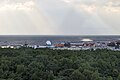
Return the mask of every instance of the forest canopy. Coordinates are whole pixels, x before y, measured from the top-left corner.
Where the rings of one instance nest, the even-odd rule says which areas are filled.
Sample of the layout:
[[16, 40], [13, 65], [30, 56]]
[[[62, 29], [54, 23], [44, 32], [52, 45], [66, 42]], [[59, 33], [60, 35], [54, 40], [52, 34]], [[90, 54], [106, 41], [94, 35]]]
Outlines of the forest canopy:
[[84, 51], [78, 51], [60, 50], [42, 49], [29, 49], [25, 48], [27, 49], [0, 49], [0, 80], [120, 80], [120, 52], [118, 51], [103, 50], [89, 51], [90, 50]]

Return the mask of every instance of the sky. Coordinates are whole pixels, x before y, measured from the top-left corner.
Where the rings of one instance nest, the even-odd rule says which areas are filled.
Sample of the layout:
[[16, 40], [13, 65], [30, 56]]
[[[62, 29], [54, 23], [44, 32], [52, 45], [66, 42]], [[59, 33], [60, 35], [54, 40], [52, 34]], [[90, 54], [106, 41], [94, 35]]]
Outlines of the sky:
[[120, 0], [0, 0], [0, 35], [119, 35], [120, 33]]

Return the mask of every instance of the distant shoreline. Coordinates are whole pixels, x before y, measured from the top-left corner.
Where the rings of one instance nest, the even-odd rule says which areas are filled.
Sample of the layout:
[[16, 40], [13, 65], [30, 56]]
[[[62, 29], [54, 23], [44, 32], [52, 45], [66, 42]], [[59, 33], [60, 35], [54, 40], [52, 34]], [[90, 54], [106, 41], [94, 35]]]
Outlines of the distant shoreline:
[[120, 36], [120, 35], [4, 35], [0, 35], [0, 37], [4, 36], [8, 37], [6, 36], [10, 36], [13, 37], [11, 36], [15, 37], [18, 36], [16, 37], [25, 36], [39, 36], [43, 37], [44, 36], [44, 37], [53, 36], [51, 37], [55, 36], [56, 38], [56, 36], [60, 37], [61, 36], [65, 36], [69, 37], [73, 36], [77, 37], [75, 36], [88, 37], [92, 37], [90, 36], [95, 37], [110, 36]]

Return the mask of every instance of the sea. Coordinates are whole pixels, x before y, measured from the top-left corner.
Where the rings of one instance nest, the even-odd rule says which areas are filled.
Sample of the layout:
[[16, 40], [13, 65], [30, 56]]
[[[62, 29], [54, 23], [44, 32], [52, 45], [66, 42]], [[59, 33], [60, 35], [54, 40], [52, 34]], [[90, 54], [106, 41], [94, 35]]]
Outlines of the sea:
[[0, 45], [22, 45], [26, 43], [30, 45], [41, 45], [42, 46], [46, 44], [46, 41], [50, 41], [54, 44], [64, 42], [81, 42], [82, 39], [90, 39], [96, 42], [103, 41], [116, 41], [120, 40], [120, 36], [119, 35], [115, 36], [117, 35], [111, 36], [112, 35], [107, 36], [109, 35], [103, 35], [105, 36], [101, 35], [97, 36], [99, 35], [89, 36], [90, 35], [86, 36], [65, 36], [61, 35], [63, 36], [60, 35], [56, 36], [58, 35], [53, 36], [43, 35], [1, 35], [0, 38]]

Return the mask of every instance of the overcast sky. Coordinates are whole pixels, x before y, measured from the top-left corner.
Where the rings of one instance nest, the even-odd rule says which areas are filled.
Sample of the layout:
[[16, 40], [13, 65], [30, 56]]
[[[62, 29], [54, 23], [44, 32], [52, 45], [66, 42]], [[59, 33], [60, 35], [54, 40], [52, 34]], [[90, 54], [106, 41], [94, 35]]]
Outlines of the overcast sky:
[[0, 0], [0, 35], [98, 35], [107, 35], [120, 34], [120, 0]]

